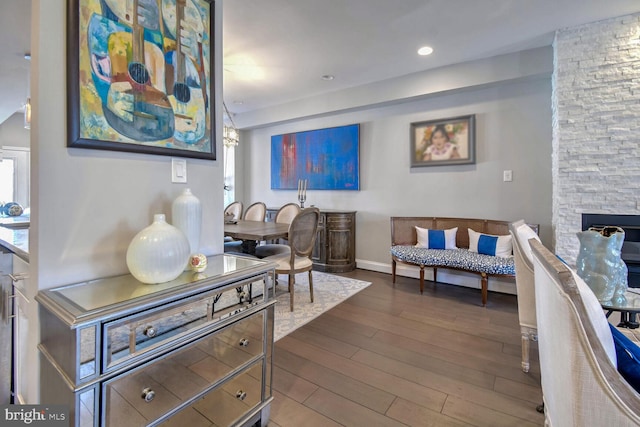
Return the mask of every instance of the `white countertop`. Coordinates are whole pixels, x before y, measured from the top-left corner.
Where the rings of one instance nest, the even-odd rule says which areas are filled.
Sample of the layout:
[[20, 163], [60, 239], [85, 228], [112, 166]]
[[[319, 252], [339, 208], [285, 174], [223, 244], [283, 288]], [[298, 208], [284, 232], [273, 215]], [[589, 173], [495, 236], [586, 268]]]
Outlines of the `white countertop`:
[[6, 228], [0, 226], [0, 246], [15, 254], [28, 263], [29, 261], [29, 253], [28, 249], [29, 239], [29, 228]]
[[19, 216], [0, 216], [0, 226], [11, 228], [28, 228], [30, 224], [30, 216], [26, 215]]

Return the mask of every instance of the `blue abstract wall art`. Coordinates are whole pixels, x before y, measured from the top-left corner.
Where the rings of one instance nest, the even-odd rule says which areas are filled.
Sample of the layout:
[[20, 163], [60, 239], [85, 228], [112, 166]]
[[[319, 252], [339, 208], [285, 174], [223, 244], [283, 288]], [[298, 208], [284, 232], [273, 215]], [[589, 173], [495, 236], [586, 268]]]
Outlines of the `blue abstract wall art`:
[[284, 190], [296, 190], [298, 186], [298, 180], [308, 180], [308, 190], [359, 190], [359, 124], [277, 135], [271, 136], [271, 189]]

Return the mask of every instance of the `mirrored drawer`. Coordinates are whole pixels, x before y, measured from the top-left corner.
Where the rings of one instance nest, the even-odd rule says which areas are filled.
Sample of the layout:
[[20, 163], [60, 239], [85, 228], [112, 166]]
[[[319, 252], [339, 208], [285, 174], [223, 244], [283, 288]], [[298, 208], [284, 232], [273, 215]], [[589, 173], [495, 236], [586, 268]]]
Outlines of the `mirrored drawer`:
[[165, 427], [195, 427], [228, 426], [237, 425], [246, 414], [262, 403], [261, 391], [261, 380], [263, 369], [263, 361], [261, 360], [244, 372], [230, 380], [222, 386], [215, 389], [171, 417], [157, 425]]
[[[216, 383], [231, 375], [237, 368], [246, 364], [263, 354], [264, 344], [262, 338], [266, 312], [261, 311], [188, 346], [172, 353], [151, 364], [119, 376], [104, 384], [105, 415], [108, 426], [132, 426], [147, 425], [179, 407]], [[242, 388], [248, 395], [238, 398], [244, 413], [247, 404], [256, 405], [254, 394], [261, 401], [262, 368], [259, 369], [259, 375], [254, 371], [255, 367], [247, 372], [250, 379], [243, 380], [247, 385]], [[238, 385], [230, 386], [248, 375], [236, 376], [222, 388], [233, 395], [237, 390], [228, 391]]]
[[104, 335], [106, 344], [104, 350], [104, 372], [111, 370], [116, 366], [134, 357], [154, 349], [170, 340], [191, 332], [210, 324], [240, 313], [249, 308], [266, 302], [265, 293], [266, 286], [263, 279], [244, 282], [236, 286], [201, 294], [196, 298], [192, 298], [104, 324]]

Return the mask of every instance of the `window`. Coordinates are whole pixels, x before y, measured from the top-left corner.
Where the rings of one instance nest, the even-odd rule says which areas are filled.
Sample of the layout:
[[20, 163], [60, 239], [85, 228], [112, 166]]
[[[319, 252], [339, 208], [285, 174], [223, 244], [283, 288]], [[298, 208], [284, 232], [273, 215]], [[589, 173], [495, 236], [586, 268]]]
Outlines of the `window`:
[[224, 206], [226, 206], [235, 200], [235, 146], [230, 146], [224, 145]]
[[0, 183], [2, 183], [2, 186], [0, 186], [0, 204], [10, 201], [14, 200], [15, 188], [14, 182], [15, 168], [15, 160], [11, 158], [3, 158], [0, 162]]
[[30, 148], [3, 146], [0, 152], [0, 203], [16, 202], [25, 208], [29, 207], [30, 203], [30, 182], [29, 178], [30, 172]]

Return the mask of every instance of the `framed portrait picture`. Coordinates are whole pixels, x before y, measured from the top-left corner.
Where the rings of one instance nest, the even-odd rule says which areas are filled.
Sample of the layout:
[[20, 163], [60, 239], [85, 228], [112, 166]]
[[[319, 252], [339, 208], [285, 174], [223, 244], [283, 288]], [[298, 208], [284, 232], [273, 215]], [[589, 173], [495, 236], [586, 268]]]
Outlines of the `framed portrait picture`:
[[67, 146], [207, 159], [216, 160], [214, 113], [213, 42], [214, 0], [69, 0], [67, 14], [67, 87], [69, 95], [67, 104], [68, 136]]
[[410, 163], [411, 167], [471, 164], [475, 163], [475, 115], [469, 115], [460, 117], [411, 123], [411, 159]]

